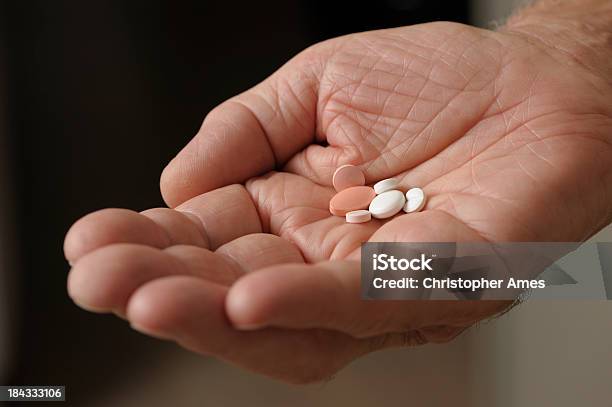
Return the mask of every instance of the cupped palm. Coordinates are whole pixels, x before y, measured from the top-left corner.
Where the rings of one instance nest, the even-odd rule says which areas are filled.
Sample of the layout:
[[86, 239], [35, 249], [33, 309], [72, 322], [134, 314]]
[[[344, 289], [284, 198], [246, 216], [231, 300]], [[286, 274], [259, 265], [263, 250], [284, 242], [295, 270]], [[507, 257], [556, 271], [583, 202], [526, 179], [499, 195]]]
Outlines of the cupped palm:
[[[65, 254], [74, 265], [69, 278], [69, 292], [82, 307], [127, 317], [135, 328], [152, 335], [174, 340], [196, 352], [213, 354], [259, 372], [290, 381], [310, 381], [325, 378], [359, 355], [385, 347], [449, 340], [471, 324], [502, 309], [506, 304], [494, 302], [433, 303], [369, 302], [359, 300], [359, 248], [362, 241], [581, 241], [611, 221], [610, 201], [612, 109], [607, 100], [611, 85], [568, 55], [526, 35], [510, 32], [493, 32], [451, 23], [436, 23], [346, 36], [322, 43], [305, 50], [261, 84], [221, 105], [208, 115], [199, 133], [167, 167], [160, 181], [164, 198], [172, 209], [156, 209], [139, 214], [122, 210], [107, 210], [88, 215], [73, 226], [66, 239]], [[355, 226], [330, 215], [331, 177], [336, 167], [348, 163], [360, 166], [369, 184], [388, 177], [399, 177], [402, 187], [422, 186], [430, 198], [424, 212]]]

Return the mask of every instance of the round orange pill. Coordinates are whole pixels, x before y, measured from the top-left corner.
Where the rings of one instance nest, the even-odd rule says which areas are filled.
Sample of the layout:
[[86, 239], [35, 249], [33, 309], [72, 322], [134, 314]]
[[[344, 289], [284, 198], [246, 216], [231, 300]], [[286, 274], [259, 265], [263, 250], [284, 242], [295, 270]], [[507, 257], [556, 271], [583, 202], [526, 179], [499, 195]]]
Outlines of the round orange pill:
[[350, 187], [361, 186], [365, 185], [365, 177], [361, 169], [353, 165], [343, 165], [336, 169], [333, 175], [332, 179], [332, 183], [335, 189], [339, 192]]
[[329, 208], [331, 213], [336, 216], [344, 216], [349, 212], [368, 208], [370, 204], [376, 195], [373, 188], [366, 186], [357, 186], [345, 189], [337, 193], [330, 201]]

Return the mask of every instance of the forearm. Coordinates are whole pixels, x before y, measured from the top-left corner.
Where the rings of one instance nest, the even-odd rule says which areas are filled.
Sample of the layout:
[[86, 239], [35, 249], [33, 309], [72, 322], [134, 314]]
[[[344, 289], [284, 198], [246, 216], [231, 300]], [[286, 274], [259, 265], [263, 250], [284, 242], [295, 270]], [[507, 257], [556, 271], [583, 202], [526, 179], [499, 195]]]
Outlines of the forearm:
[[579, 63], [601, 76], [607, 81], [612, 82], [612, 1], [608, 0], [541, 0], [535, 2], [531, 5], [520, 9], [508, 20], [502, 30], [525, 34], [569, 56]]

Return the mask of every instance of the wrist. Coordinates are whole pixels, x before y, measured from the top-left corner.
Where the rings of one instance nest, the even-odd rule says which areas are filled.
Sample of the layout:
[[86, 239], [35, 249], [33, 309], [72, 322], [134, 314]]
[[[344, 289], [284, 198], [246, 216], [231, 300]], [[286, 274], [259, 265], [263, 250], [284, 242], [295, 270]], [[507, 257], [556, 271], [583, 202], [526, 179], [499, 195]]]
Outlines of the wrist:
[[502, 31], [521, 35], [550, 49], [566, 57], [569, 63], [577, 63], [612, 84], [612, 0], [541, 0], [530, 6], [522, 9], [513, 15], [501, 29]]

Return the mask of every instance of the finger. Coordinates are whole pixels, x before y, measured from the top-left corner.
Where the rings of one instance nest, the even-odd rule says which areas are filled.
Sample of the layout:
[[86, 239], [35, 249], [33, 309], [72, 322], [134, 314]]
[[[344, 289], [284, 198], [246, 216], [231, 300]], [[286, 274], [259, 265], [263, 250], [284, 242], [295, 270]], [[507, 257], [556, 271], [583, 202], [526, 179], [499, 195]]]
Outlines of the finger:
[[[366, 301], [361, 299], [361, 281], [360, 263], [356, 261], [336, 261], [307, 265], [277, 265], [246, 276], [235, 283], [229, 291], [226, 305], [228, 317], [237, 328], [250, 329], [271, 326], [299, 329], [316, 328], [336, 329], [357, 337], [366, 337], [391, 332], [404, 332], [439, 325], [462, 327], [500, 311], [509, 304], [505, 301], [434, 301]], [[461, 225], [452, 225], [452, 219], [441, 214], [406, 216], [395, 225], [381, 228], [383, 234], [387, 233], [392, 236], [396, 229], [409, 230], [421, 236], [423, 241], [433, 241], [441, 229], [447, 228], [449, 232], [442, 236], [467, 238], [469, 231], [459, 232]], [[415, 236], [404, 235], [405, 240], [417, 241]], [[403, 235], [397, 235], [397, 240]]]
[[243, 182], [249, 178], [264, 173], [283, 163], [290, 157], [314, 140], [318, 82], [324, 65], [317, 62], [325, 57], [325, 46], [319, 46], [316, 52], [304, 51], [263, 82], [251, 89], [221, 104], [207, 115], [198, 133], [164, 170], [160, 181], [162, 194], [168, 205], [173, 207], [199, 194], [230, 184]]
[[303, 259], [295, 246], [276, 236], [265, 234], [253, 234], [235, 240], [224, 245], [215, 253], [200, 247], [184, 245], [175, 245], [162, 250], [147, 246], [134, 244], [115, 244], [106, 246], [92, 252], [78, 260], [69, 273], [68, 282], [68, 292], [75, 302], [85, 309], [97, 312], [113, 312], [120, 316], [124, 315], [128, 298], [138, 287], [157, 278], [173, 275], [192, 275], [215, 283], [229, 286], [246, 272], [281, 263], [303, 263]]
[[224, 303], [227, 288], [192, 277], [176, 276], [156, 280], [138, 289], [130, 299], [127, 314], [132, 326], [143, 333], [161, 338], [175, 341], [184, 347], [200, 354], [210, 354], [260, 373], [287, 381], [303, 383], [326, 379], [355, 357], [367, 351], [367, 343], [353, 339], [343, 334], [330, 331], [297, 331], [281, 329], [268, 329], [251, 332], [242, 332], [234, 329], [225, 316]]
[[210, 247], [207, 235], [198, 217], [188, 212], [182, 212], [167, 208], [153, 208], [140, 212], [140, 214], [150, 219], [158, 225], [167, 234], [170, 244], [168, 245], [191, 245], [206, 248]]
[[208, 248], [208, 243], [198, 218], [191, 214], [179, 212], [166, 208], [155, 208], [139, 213], [130, 210], [110, 208], [91, 213], [78, 220], [70, 229], [65, 237], [64, 248], [65, 256], [71, 264], [75, 263], [80, 257], [103, 246], [119, 243], [132, 243], [162, 248], [178, 244], [188, 244]]
[[375, 179], [370, 179], [365, 167], [360, 165], [363, 159], [352, 149], [338, 146], [323, 146], [314, 144], [307, 147], [293, 156], [287, 163], [283, 170], [288, 172], [303, 176], [318, 184], [326, 186], [332, 186], [332, 180], [335, 170], [342, 165], [349, 164], [359, 166], [363, 170], [366, 177], [366, 183], [373, 183]]
[[217, 249], [215, 253], [218, 255], [224, 256], [237, 264], [239, 268], [247, 272], [277, 264], [296, 263], [304, 263], [303, 257], [297, 247], [288, 241], [275, 235], [259, 233], [244, 236], [227, 243]]
[[128, 298], [140, 286], [157, 278], [173, 275], [191, 275], [217, 283], [228, 285], [235, 281], [243, 272], [236, 264], [205, 249], [192, 246], [173, 246], [165, 250], [137, 244], [114, 244], [103, 247], [88, 254], [79, 259], [71, 270], [68, 277], [68, 292], [72, 299], [82, 308], [96, 312], [113, 312], [120, 316], [124, 315]]
[[250, 234], [262, 232], [262, 223], [252, 198], [242, 185], [234, 184], [202, 194], [183, 203], [176, 208], [177, 211], [188, 213], [198, 219], [210, 248], [214, 250], [220, 246], [239, 237]]
[[353, 336], [363, 338], [393, 332], [405, 332], [436, 326], [464, 327], [504, 309], [508, 304], [504, 301], [372, 301], [361, 299], [360, 284], [360, 264], [356, 262], [327, 262], [314, 265], [299, 265], [275, 266], [246, 276], [235, 283], [230, 289], [227, 300], [227, 313], [234, 326], [240, 329], [250, 330], [265, 327], [279, 327], [295, 329], [308, 329], [317, 328], [338, 330]]
[[353, 261], [322, 262], [314, 265], [278, 265], [249, 275], [238, 281], [229, 291], [226, 304], [228, 317], [238, 329], [257, 329], [271, 326], [301, 329], [314, 328], [336, 329], [354, 335], [364, 335], [360, 320], [370, 320], [375, 315], [381, 320], [386, 320], [395, 310], [395, 303], [373, 302], [367, 304], [360, 299], [359, 280], [354, 278], [359, 269], [359, 263]]
[[169, 236], [152, 220], [131, 210], [110, 208], [91, 213], [78, 220], [68, 231], [64, 243], [64, 251], [66, 259], [72, 264], [83, 255], [105, 245], [116, 243], [137, 243], [162, 248], [170, 244]]

